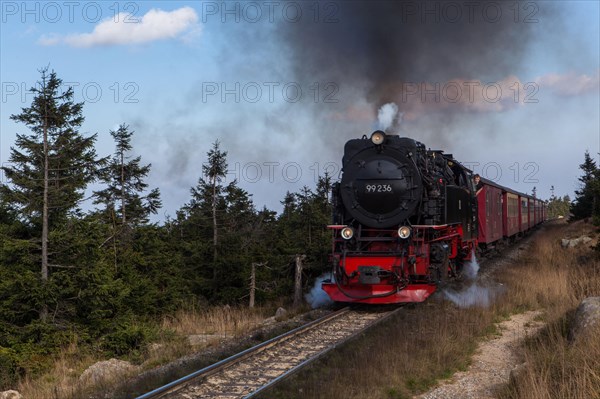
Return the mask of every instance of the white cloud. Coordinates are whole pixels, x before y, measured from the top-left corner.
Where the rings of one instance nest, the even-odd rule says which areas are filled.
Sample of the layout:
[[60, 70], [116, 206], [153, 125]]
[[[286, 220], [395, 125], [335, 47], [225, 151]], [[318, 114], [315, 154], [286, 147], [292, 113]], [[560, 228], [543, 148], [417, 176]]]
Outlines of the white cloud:
[[70, 34], [65, 36], [51, 35], [42, 35], [37, 43], [46, 46], [64, 43], [70, 46], [88, 48], [88, 47], [139, 44], [160, 40], [175, 39], [189, 40], [192, 36], [197, 36], [201, 29], [198, 23], [198, 14], [190, 7], [184, 7], [170, 12], [157, 9], [151, 9], [142, 17], [135, 21], [128, 20], [129, 15], [121, 12], [118, 16], [101, 21], [91, 33]]
[[48, 35], [42, 35], [38, 40], [38, 44], [45, 46], [50, 46], [59, 44], [61, 41], [61, 37], [55, 34], [50, 34]]

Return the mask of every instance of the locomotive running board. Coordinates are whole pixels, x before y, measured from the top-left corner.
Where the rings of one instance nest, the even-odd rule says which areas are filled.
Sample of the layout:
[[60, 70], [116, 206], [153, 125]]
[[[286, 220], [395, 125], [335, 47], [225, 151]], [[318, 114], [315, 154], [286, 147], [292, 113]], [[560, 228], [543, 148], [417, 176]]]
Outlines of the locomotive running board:
[[388, 304], [414, 302], [422, 302], [433, 293], [436, 291], [436, 286], [427, 284], [412, 284], [401, 290], [389, 295], [379, 296], [384, 294], [393, 290], [394, 286], [378, 285], [367, 285], [350, 287], [346, 286], [342, 288], [344, 292], [340, 290], [336, 283], [332, 282], [324, 282], [321, 287], [333, 301], [351, 303], [380, 304]]

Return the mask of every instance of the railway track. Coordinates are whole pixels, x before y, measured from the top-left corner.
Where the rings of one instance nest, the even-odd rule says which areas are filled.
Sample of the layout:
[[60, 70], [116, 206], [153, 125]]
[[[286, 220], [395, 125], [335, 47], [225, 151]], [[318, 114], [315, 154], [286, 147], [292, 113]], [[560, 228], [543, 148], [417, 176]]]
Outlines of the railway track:
[[205, 398], [218, 399], [252, 398], [326, 353], [377, 323], [391, 316], [400, 309], [373, 311], [362, 311], [345, 308], [258, 345], [222, 361], [195, 372], [189, 375], [141, 396], [136, 399], [174, 398], [191, 399]]

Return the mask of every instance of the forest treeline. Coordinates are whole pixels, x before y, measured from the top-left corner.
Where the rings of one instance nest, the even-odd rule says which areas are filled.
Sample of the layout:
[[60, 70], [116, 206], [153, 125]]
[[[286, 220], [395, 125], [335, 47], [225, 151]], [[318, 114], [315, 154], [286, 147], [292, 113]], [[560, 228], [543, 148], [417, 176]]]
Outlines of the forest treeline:
[[[131, 155], [133, 131], [124, 123], [110, 133], [114, 140], [114, 154], [104, 157], [95, 151], [97, 135], [85, 136], [79, 131], [84, 121], [83, 104], [74, 101], [72, 88], [65, 88], [55, 72], [42, 69], [39, 83], [31, 89], [34, 98], [30, 106], [10, 118], [23, 127], [11, 149], [9, 162], [2, 167], [7, 183], [0, 186], [0, 390], [26, 374], [35, 374], [50, 366], [52, 355], [71, 342], [114, 356], [124, 355], [143, 348], [156, 332], [151, 321], [178, 309], [226, 303], [248, 303], [251, 267], [256, 262], [256, 303], [261, 303], [278, 298], [290, 298], [293, 291], [294, 258], [303, 254], [305, 282], [326, 270], [330, 236], [324, 228], [331, 214], [328, 198], [331, 183], [328, 176], [321, 177], [314, 188], [305, 187], [298, 192], [288, 192], [281, 201], [283, 209], [280, 214], [265, 208], [257, 209], [250, 194], [234, 182], [226, 182], [227, 152], [218, 141], [212, 143], [197, 183], [190, 191], [189, 199], [174, 216], [159, 224], [148, 221], [161, 207], [160, 191], [145, 182], [152, 166]], [[83, 196], [91, 183], [98, 188], [89, 199]], [[82, 210], [82, 204], [94, 203], [93, 210]]]

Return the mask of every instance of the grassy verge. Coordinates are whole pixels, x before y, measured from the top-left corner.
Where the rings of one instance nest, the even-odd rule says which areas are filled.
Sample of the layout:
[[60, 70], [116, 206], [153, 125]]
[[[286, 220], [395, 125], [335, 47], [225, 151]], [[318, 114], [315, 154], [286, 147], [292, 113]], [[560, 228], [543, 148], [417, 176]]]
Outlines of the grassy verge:
[[[105, 392], [114, 386], [116, 382], [121, 382], [126, 378], [152, 368], [169, 362], [203, 348], [214, 346], [224, 339], [240, 337], [261, 326], [266, 317], [274, 313], [273, 306], [250, 309], [243, 307], [231, 307], [227, 306], [198, 309], [193, 308], [180, 311], [153, 324], [148, 327], [156, 331], [155, 338], [140, 351], [122, 358], [133, 363], [134, 367], [115, 376], [110, 376], [97, 380], [84, 380], [80, 378], [84, 370], [94, 363], [107, 359], [88, 346], [82, 345], [75, 340], [55, 357], [53, 367], [47, 372], [34, 378], [26, 377], [15, 387], [26, 399], [67, 399], [83, 397], [93, 397], [94, 393]], [[192, 345], [188, 336], [199, 336], [203, 338], [198, 345]]]
[[543, 319], [549, 325], [542, 334], [527, 342], [523, 350], [526, 370], [499, 394], [502, 398], [600, 398], [600, 337], [581, 348], [567, 344], [565, 336], [569, 315], [584, 297], [600, 294], [600, 263], [590, 248], [563, 249], [560, 245], [560, 239], [569, 236], [578, 236], [584, 232], [597, 235], [591, 226], [579, 223], [574, 225], [552, 224], [546, 226], [532, 238], [530, 246], [518, 260], [498, 267], [492, 274], [497, 285], [502, 284], [504, 293], [488, 308], [475, 307], [462, 309], [440, 300], [407, 307], [398, 317], [368, 333], [362, 338], [321, 360], [263, 396], [265, 398], [380, 398], [407, 398], [427, 390], [438, 381], [468, 367], [471, 356], [481, 339], [497, 333], [496, 323], [516, 313], [536, 309], [542, 310]]
[[[559, 239], [565, 237], [577, 237], [584, 233], [594, 237], [598, 237], [598, 231], [588, 224], [579, 223], [567, 226], [550, 226], [545, 234], [537, 241], [525, 281], [519, 282], [515, 272], [507, 276], [516, 287], [525, 304], [533, 307], [537, 306], [545, 310], [547, 326], [541, 333], [525, 342], [523, 346], [523, 358], [526, 363], [523, 369], [498, 396], [503, 399], [530, 398], [548, 399], [563, 398], [583, 399], [600, 398], [600, 335], [592, 335], [587, 339], [570, 343], [567, 339], [569, 324], [576, 308], [582, 299], [591, 296], [600, 296], [600, 260], [597, 253], [585, 245], [571, 249], [562, 249], [558, 243]], [[532, 282], [528, 287], [526, 281]]]

